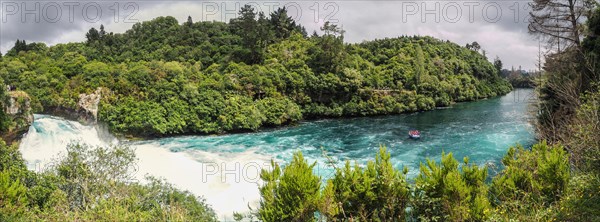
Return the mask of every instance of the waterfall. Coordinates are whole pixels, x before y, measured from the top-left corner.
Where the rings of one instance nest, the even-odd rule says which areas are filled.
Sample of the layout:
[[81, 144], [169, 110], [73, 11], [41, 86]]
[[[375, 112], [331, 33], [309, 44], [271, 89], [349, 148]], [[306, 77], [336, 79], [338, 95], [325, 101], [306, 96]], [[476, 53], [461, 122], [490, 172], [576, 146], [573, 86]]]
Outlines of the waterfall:
[[[442, 152], [452, 152], [457, 159], [468, 157], [474, 164], [502, 166], [501, 160], [509, 147], [518, 143], [526, 147], [536, 142], [531, 125], [527, 121], [528, 115], [526, 100], [515, 99], [514, 93], [530, 95], [532, 90], [517, 90], [510, 95], [476, 102], [454, 104], [451, 108], [415, 114], [303, 122], [297, 125], [283, 128], [262, 130], [258, 132], [210, 136], [195, 136], [169, 137], [144, 141], [118, 141], [101, 127], [89, 126], [51, 116], [35, 115], [35, 120], [22, 141], [20, 149], [30, 169], [39, 170], [59, 154], [65, 152], [67, 144], [75, 141], [97, 146], [116, 144], [125, 145], [135, 149], [137, 159], [137, 179], [143, 182], [145, 174], [165, 179], [179, 188], [205, 198], [221, 219], [231, 221], [232, 212], [248, 212], [248, 205], [256, 208], [260, 197], [258, 189], [260, 180], [259, 175], [261, 169], [268, 168], [271, 158], [284, 165], [290, 160], [295, 152], [302, 151], [305, 158], [310, 163], [317, 162], [314, 172], [324, 180], [330, 178], [335, 173], [328, 160], [323, 156], [324, 152], [340, 166], [348, 159], [364, 166], [368, 160], [372, 160], [380, 145], [387, 146], [393, 164], [397, 169], [409, 168], [408, 177], [418, 176], [420, 164], [430, 158], [438, 161]], [[406, 133], [412, 129], [419, 129], [422, 134], [420, 141], [409, 139]], [[491, 174], [501, 169], [495, 169]]]
[[23, 138], [20, 144], [20, 150], [24, 159], [27, 161], [27, 165], [30, 170], [39, 171], [43, 170], [45, 166], [62, 155], [66, 154], [66, 148], [68, 144], [75, 143], [84, 143], [93, 146], [107, 146], [119, 142], [113, 137], [109, 137], [101, 138], [95, 126], [86, 126], [74, 121], [68, 121], [61, 118], [45, 115], [39, 115], [35, 114], [34, 120], [27, 133]]
[[[77, 122], [63, 119], [58, 117], [36, 114], [35, 119], [28, 132], [23, 138], [19, 148], [30, 170], [42, 171], [53, 161], [65, 155], [68, 144], [75, 143], [82, 143], [94, 146], [125, 145], [134, 149], [138, 159], [136, 179], [144, 184], [146, 175], [165, 179], [180, 189], [189, 191], [198, 196], [205, 198], [207, 202], [217, 213], [221, 220], [232, 220], [232, 212], [248, 212], [248, 205], [256, 207], [259, 199], [258, 186], [260, 167], [266, 166], [269, 161], [270, 157], [259, 155], [251, 149], [239, 152], [224, 152], [193, 150], [182, 150], [179, 138], [171, 138], [167, 141], [159, 140], [154, 140], [135, 142], [120, 141], [106, 132], [99, 131], [100, 127], [83, 125]], [[184, 136], [180, 140], [185, 140]]]

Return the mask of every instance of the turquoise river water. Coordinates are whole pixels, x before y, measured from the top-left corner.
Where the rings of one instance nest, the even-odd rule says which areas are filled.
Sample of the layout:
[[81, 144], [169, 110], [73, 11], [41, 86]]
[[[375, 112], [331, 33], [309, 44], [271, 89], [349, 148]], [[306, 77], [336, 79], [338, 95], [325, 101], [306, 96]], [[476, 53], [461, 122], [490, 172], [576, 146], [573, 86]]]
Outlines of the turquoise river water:
[[[138, 159], [137, 168], [137, 178], [143, 181], [145, 175], [161, 177], [181, 188], [204, 197], [224, 221], [230, 219], [232, 211], [245, 211], [249, 206], [256, 206], [258, 199], [259, 169], [268, 167], [271, 159], [284, 164], [291, 159], [294, 152], [301, 151], [308, 160], [318, 162], [315, 172], [326, 179], [334, 170], [322, 153], [326, 153], [339, 165], [345, 160], [351, 160], [363, 164], [372, 159], [381, 144], [387, 146], [396, 167], [409, 169], [409, 178], [418, 174], [419, 163], [429, 158], [439, 160], [442, 152], [452, 152], [459, 161], [467, 155], [473, 163], [490, 166], [492, 174], [499, 169], [501, 158], [509, 147], [516, 144], [529, 146], [535, 142], [533, 130], [529, 123], [531, 102], [534, 98], [532, 89], [518, 89], [504, 96], [475, 102], [459, 103], [445, 109], [404, 115], [309, 121], [292, 126], [249, 133], [214, 136], [190, 136], [131, 142], [118, 140], [96, 126], [88, 126], [56, 117], [44, 115], [35, 115], [35, 120], [19, 147], [30, 169], [40, 170], [52, 159], [64, 154], [67, 144], [77, 142], [100, 146], [111, 144], [123, 144], [135, 148]], [[420, 129], [422, 138], [418, 140], [408, 139], [407, 132], [411, 129]]]

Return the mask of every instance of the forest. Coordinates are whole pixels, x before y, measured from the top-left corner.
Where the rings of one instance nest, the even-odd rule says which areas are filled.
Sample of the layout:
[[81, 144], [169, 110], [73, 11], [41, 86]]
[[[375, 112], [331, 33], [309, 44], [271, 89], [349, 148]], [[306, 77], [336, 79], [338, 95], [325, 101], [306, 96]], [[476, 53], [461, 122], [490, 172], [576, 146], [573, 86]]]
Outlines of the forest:
[[[157, 136], [190, 133], [218, 133], [249, 130], [292, 123], [304, 119], [330, 117], [380, 115], [426, 110], [461, 102], [501, 95], [511, 90], [510, 84], [498, 76], [502, 67], [495, 66], [475, 49], [428, 37], [402, 37], [349, 44], [343, 42], [343, 31], [333, 24], [325, 24], [322, 34], [307, 35], [306, 31], [289, 19], [283, 8], [267, 16], [244, 6], [238, 18], [228, 23], [187, 21], [181, 25], [173, 17], [162, 17], [134, 25], [132, 29], [122, 34], [107, 33], [103, 28], [89, 30], [86, 43], [70, 43], [48, 47], [43, 44], [20, 41], [1, 60], [0, 76], [5, 83], [29, 94], [34, 112], [51, 112], [58, 107], [76, 109], [78, 94], [94, 92], [98, 87], [104, 92], [99, 111], [99, 120], [106, 123], [113, 132], [141, 136]], [[290, 163], [283, 165], [272, 162], [272, 168], [261, 171], [260, 205], [246, 213], [235, 213], [235, 218], [270, 221], [600, 221], [600, 82], [600, 9], [590, 6], [568, 11], [554, 10], [562, 5], [537, 2], [532, 12], [531, 33], [547, 37], [549, 47], [562, 40], [561, 47], [546, 56], [540, 82], [536, 84], [539, 101], [534, 125], [540, 142], [530, 147], [511, 146], [502, 160], [502, 171], [490, 178], [487, 166], [478, 166], [467, 159], [456, 160], [451, 153], [442, 153], [440, 162], [429, 160], [422, 164], [416, 178], [407, 178], [407, 170], [393, 168], [388, 151], [383, 146], [365, 166], [349, 161], [326, 180], [313, 173], [314, 165], [297, 152]], [[139, 184], [130, 177], [135, 169], [133, 152], [126, 147], [92, 148], [84, 145], [70, 144], [67, 154], [42, 173], [28, 171], [17, 147], [0, 142], [0, 221], [99, 221], [217, 221], [215, 214], [204, 201], [161, 180], [150, 178], [148, 184]], [[572, 14], [560, 17], [568, 20], [585, 14], [585, 21], [575, 21], [561, 33], [548, 36], [557, 30], [546, 30], [545, 10]], [[0, 131], [4, 132], [14, 121], [0, 110]]]
[[184, 134], [208, 134], [247, 131], [293, 123], [306, 119], [395, 114], [430, 110], [457, 102], [469, 101], [506, 94], [512, 89], [509, 83], [499, 76], [499, 70], [475, 47], [466, 48], [450, 42], [429, 37], [409, 36], [382, 39], [352, 44], [344, 42], [344, 31], [334, 24], [325, 23], [320, 34], [316, 32], [309, 36], [301, 25], [297, 24], [288, 16], [285, 8], [281, 8], [267, 15], [255, 12], [250, 6], [243, 6], [239, 12], [239, 16], [228, 23], [216, 22], [193, 22], [191, 17], [181, 24], [174, 17], [162, 17], [136, 24], [124, 33], [110, 33], [102, 27], [90, 29], [86, 36], [87, 42], [60, 44], [49, 47], [42, 43], [28, 43], [21, 39], [0, 61], [0, 77], [8, 84], [28, 93], [32, 99], [32, 107], [36, 113], [58, 114], [56, 110], [77, 110], [79, 95], [93, 93], [99, 88], [103, 95], [99, 105], [98, 120], [106, 124], [113, 133], [127, 136], [150, 137]]
[[[344, 168], [337, 168], [334, 176], [324, 181], [311, 171], [315, 164], [303, 158], [302, 153], [296, 153], [293, 160], [284, 167], [272, 162], [273, 170], [262, 170], [261, 177], [264, 183], [260, 188], [262, 198], [259, 208], [248, 214], [238, 214], [238, 219], [255, 218], [264, 221], [330, 221], [600, 221], [600, 130], [600, 9], [597, 2], [583, 2], [555, 0], [533, 2], [529, 32], [543, 40], [550, 50], [539, 66], [543, 66], [536, 88], [539, 101], [535, 105], [536, 111], [534, 124], [539, 142], [531, 147], [510, 147], [502, 159], [502, 171], [490, 178], [488, 167], [471, 164], [467, 156], [461, 162], [455, 159], [451, 153], [443, 153], [439, 163], [430, 159], [420, 164], [419, 173], [415, 178], [407, 178], [407, 171], [394, 168], [390, 160], [390, 155], [384, 147], [364, 167], [347, 161]], [[583, 21], [576, 18], [586, 17]]]

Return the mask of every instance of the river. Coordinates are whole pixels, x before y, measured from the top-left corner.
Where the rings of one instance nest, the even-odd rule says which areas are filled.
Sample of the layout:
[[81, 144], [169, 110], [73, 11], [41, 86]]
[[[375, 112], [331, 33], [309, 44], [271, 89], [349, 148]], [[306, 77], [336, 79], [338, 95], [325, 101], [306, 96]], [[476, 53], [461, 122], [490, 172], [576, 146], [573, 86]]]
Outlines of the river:
[[[337, 165], [348, 159], [363, 164], [372, 159], [380, 146], [387, 146], [396, 167], [409, 169], [409, 177], [417, 176], [419, 164], [429, 158], [439, 160], [442, 152], [452, 152], [459, 161], [467, 155], [473, 163], [491, 165], [491, 175], [499, 169], [501, 158], [509, 147], [516, 144], [529, 146], [536, 141], [530, 123], [529, 106], [534, 97], [531, 89], [517, 89], [505, 96], [473, 102], [455, 104], [449, 108], [426, 112], [402, 115], [309, 121], [283, 128], [263, 130], [259, 132], [216, 136], [196, 136], [174, 137], [134, 142], [120, 141], [93, 126], [87, 126], [57, 117], [35, 114], [35, 121], [21, 142], [20, 149], [30, 169], [39, 170], [52, 159], [64, 154], [67, 144], [77, 142], [98, 146], [118, 143], [135, 148], [138, 159], [138, 179], [142, 180], [145, 175], [161, 177], [181, 188], [203, 197], [217, 212], [221, 219], [230, 219], [233, 211], [242, 212], [248, 210], [248, 205], [256, 207], [259, 199], [258, 189], [260, 168], [268, 166], [271, 159], [284, 164], [291, 159], [294, 152], [301, 151], [309, 161], [317, 161], [316, 173], [327, 179], [333, 171], [325, 152]], [[411, 129], [420, 129], [422, 138], [418, 140], [408, 139], [407, 132]]]

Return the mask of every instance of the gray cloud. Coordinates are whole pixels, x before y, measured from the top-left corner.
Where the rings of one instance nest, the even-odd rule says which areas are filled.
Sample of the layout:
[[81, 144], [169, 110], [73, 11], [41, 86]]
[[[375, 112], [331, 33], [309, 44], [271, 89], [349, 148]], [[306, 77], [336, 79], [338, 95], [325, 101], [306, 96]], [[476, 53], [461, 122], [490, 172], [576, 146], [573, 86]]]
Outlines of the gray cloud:
[[[404, 35], [429, 35], [442, 39], [456, 42], [462, 45], [474, 41], [479, 42], [487, 52], [488, 58], [493, 59], [497, 54], [508, 68], [520, 65], [527, 69], [534, 69], [537, 52], [537, 41], [527, 33], [526, 15], [528, 10], [526, 1], [487, 1], [483, 0], [463, 1], [426, 1], [281, 1], [254, 1], [255, 6], [266, 12], [277, 7], [288, 6], [290, 13], [311, 32], [319, 29], [325, 20], [335, 21], [346, 30], [346, 40], [350, 42], [360, 42], [366, 40]], [[195, 21], [204, 20], [227, 21], [235, 16], [238, 7], [248, 2], [218, 1], [143, 1], [128, 5], [121, 1], [81, 1], [75, 6], [69, 7], [73, 2], [30, 1], [24, 2], [2, 1], [1, 16], [0, 50], [4, 53], [13, 46], [16, 39], [23, 39], [29, 42], [44, 42], [50, 45], [75, 41], [84, 41], [87, 29], [104, 24], [108, 31], [123, 32], [128, 29], [137, 21], [144, 21], [160, 16], [174, 16], [182, 23], [190, 14]], [[36, 9], [36, 2], [38, 11], [23, 17], [23, 6], [30, 10]], [[50, 21], [56, 17], [56, 5], [60, 6], [61, 16], [57, 21]], [[35, 21], [34, 16], [39, 16], [39, 22]], [[101, 15], [97, 15], [97, 9], [102, 11]]]

